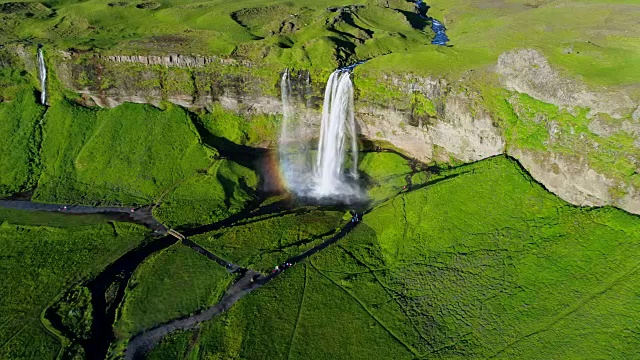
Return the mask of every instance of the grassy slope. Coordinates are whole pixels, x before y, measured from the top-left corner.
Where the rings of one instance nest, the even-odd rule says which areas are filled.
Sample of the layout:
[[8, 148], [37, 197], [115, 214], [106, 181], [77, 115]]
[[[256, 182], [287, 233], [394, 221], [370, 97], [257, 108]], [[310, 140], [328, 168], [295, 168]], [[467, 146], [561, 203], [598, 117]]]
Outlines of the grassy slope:
[[256, 189], [258, 180], [256, 174], [249, 169], [228, 160], [218, 160], [205, 172], [199, 172], [181, 183], [163, 199], [155, 214], [162, 222], [170, 226], [191, 226], [199, 224], [209, 224], [224, 218], [243, 209], [245, 204], [252, 198], [253, 191]]
[[360, 172], [365, 175], [364, 181], [367, 186], [367, 194], [371, 199], [376, 201], [383, 200], [394, 195], [403, 189], [407, 184], [406, 177], [411, 176], [412, 170], [405, 159], [396, 154], [383, 152], [379, 153], [374, 152], [372, 153], [366, 153], [360, 156], [358, 167]]
[[238, 211], [250, 197], [257, 184], [256, 175], [250, 170], [227, 160], [215, 160], [216, 151], [202, 144], [198, 134], [185, 110], [172, 106], [162, 110], [146, 105], [127, 104], [111, 109], [93, 109], [81, 107], [67, 100], [54, 100], [46, 114], [41, 159], [43, 169], [34, 198], [44, 202], [96, 204], [121, 204], [136, 205], [162, 202], [156, 215], [170, 226], [208, 223], [218, 220], [230, 211]]
[[[427, 2], [432, 6], [428, 13], [444, 22], [453, 48], [434, 47], [416, 47], [408, 54], [396, 54], [385, 56], [370, 62], [364, 67], [389, 71], [441, 75], [449, 73], [456, 74], [466, 70], [485, 66], [495, 62], [501, 53], [516, 48], [535, 48], [541, 50], [550, 60], [553, 65], [594, 85], [627, 85], [636, 83], [635, 79], [640, 78], [640, 48], [637, 41], [640, 32], [634, 21], [640, 14], [637, 3], [629, 0], [561, 0], [557, 1], [521, 0], [435, 0]], [[565, 54], [563, 50], [573, 48], [573, 53]]]
[[198, 136], [184, 111], [174, 107], [164, 111], [145, 105], [126, 104], [114, 109], [97, 111], [77, 106], [63, 100], [52, 105], [46, 115], [45, 121], [42, 160], [44, 171], [35, 195], [38, 200], [57, 202], [114, 203], [139, 204], [150, 203], [166, 189], [178, 181], [200, 169], [205, 169], [211, 164], [213, 153], [200, 144]]
[[[73, 226], [64, 228], [38, 227], [27, 225], [15, 225], [5, 221], [0, 226], [0, 270], [3, 275], [3, 285], [0, 289], [0, 316], [2, 323], [0, 330], [0, 359], [52, 359], [56, 357], [60, 347], [58, 340], [46, 330], [40, 322], [40, 316], [44, 308], [50, 305], [56, 297], [73, 283], [81, 279], [94, 275], [102, 268], [142, 241], [145, 231], [140, 227], [122, 223], [87, 226]], [[20, 214], [13, 214], [14, 222]]]
[[0, 67], [0, 134], [3, 134], [0, 143], [0, 190], [0, 197], [27, 190], [34, 186], [39, 174], [38, 151], [40, 136], [38, 125], [44, 113], [44, 107], [37, 103], [35, 90], [29, 82], [28, 75], [22, 75], [18, 71]]
[[114, 330], [119, 337], [126, 338], [137, 333], [142, 330], [178, 317], [186, 315], [216, 302], [234, 276], [229, 275], [220, 265], [189, 248], [179, 243], [146, 260], [136, 271], [130, 283], [123, 305], [120, 309], [120, 316], [115, 325]]
[[273, 358], [320, 358], [387, 357], [409, 358], [425, 355], [431, 358], [485, 358], [493, 356], [506, 359], [579, 358], [587, 351], [593, 358], [630, 358], [639, 344], [636, 322], [640, 309], [634, 300], [639, 294], [633, 285], [638, 281], [640, 265], [631, 255], [639, 250], [640, 219], [612, 208], [593, 209], [572, 207], [547, 192], [534, 182], [511, 160], [499, 157], [447, 171], [430, 186], [404, 194], [384, 203], [364, 217], [364, 223], [340, 243], [325, 250], [237, 304], [227, 315], [210, 323], [200, 334], [200, 342], [192, 352], [205, 355], [250, 357], [261, 351]]

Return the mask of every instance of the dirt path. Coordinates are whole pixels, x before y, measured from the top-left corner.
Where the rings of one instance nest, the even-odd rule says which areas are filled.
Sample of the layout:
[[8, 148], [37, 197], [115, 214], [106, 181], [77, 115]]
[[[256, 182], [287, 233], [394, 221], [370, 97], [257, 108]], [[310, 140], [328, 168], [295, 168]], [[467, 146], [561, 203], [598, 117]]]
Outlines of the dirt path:
[[214, 254], [200, 246], [198, 244], [187, 238], [181, 240], [182, 244], [189, 247], [195, 251], [205, 256], [211, 260], [214, 261], [225, 268], [228, 272], [233, 273], [237, 271], [245, 271], [248, 269], [243, 268], [238, 265], [224, 259]]
[[76, 215], [91, 214], [102, 214], [121, 216], [126, 220], [140, 224], [148, 227], [159, 233], [165, 233], [168, 229], [153, 217], [151, 205], [138, 208], [126, 207], [106, 207], [60, 204], [51, 204], [28, 201], [20, 200], [0, 200], [0, 207], [19, 210], [35, 211], [54, 212]]
[[[192, 329], [201, 323], [210, 320], [221, 313], [227, 310], [240, 299], [251, 292], [261, 287], [285, 271], [284, 269], [268, 275], [264, 275], [253, 270], [245, 270], [242, 276], [229, 287], [218, 303], [197, 314], [185, 318], [177, 319], [165, 324], [139, 334], [132, 338], [127, 347], [124, 354], [124, 360], [142, 359], [163, 337], [175, 331]], [[341, 239], [357, 226], [359, 223], [348, 222], [341, 230], [331, 238], [302, 253], [287, 260], [285, 263], [295, 264], [300, 262]]]

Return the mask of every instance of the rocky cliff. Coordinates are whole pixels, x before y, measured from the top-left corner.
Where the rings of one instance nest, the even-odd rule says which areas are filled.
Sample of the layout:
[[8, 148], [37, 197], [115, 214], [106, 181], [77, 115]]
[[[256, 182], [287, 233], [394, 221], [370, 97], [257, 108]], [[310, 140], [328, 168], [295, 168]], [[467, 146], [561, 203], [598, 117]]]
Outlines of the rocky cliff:
[[[519, 50], [503, 54], [481, 81], [471, 75], [460, 79], [428, 78], [411, 75], [387, 74], [369, 74], [365, 68], [354, 73], [357, 92], [357, 119], [360, 133], [370, 139], [389, 142], [408, 154], [425, 162], [474, 161], [504, 153], [518, 159], [534, 178], [565, 200], [577, 205], [613, 205], [640, 215], [640, 99], [620, 89], [593, 88], [564, 76], [550, 65], [543, 55], [534, 50]], [[62, 86], [81, 94], [83, 104], [111, 107], [127, 102], [159, 104], [164, 101], [190, 108], [209, 108], [215, 104], [250, 118], [254, 114], [277, 114], [281, 112], [279, 85], [280, 74], [248, 63], [213, 57], [171, 55], [161, 56], [102, 56], [95, 54], [63, 52], [48, 58]], [[319, 123], [321, 98], [327, 73], [311, 73], [300, 71], [294, 77], [294, 89], [298, 95], [298, 113], [306, 125], [304, 137], [314, 137]]]

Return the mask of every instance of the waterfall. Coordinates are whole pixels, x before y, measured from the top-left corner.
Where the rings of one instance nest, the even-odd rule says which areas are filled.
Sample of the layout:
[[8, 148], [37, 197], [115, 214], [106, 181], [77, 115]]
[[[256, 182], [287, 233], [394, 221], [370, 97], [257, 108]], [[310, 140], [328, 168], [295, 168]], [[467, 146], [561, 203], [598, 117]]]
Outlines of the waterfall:
[[41, 88], [41, 104], [46, 106], [46, 78], [47, 74], [46, 67], [41, 45], [38, 49], [38, 54], [37, 58], [38, 62], [39, 75]]
[[[295, 111], [293, 91], [300, 86], [292, 87], [291, 74], [287, 69], [282, 75], [281, 80], [282, 109], [283, 117], [279, 140], [279, 161], [285, 182], [291, 191], [301, 196], [350, 202], [361, 197], [361, 192], [354, 181], [357, 177], [358, 154], [354, 113], [354, 93], [350, 73], [353, 67], [338, 69], [331, 75], [326, 86], [317, 152], [312, 152], [303, 139], [309, 135], [309, 127], [300, 120]], [[304, 96], [308, 100], [310, 96], [310, 79], [308, 75], [303, 79], [298, 76], [298, 80], [305, 83], [303, 88]]]
[[345, 182], [344, 166], [347, 141], [350, 140], [352, 161], [350, 175], [354, 180], [357, 176], [357, 149], [353, 97], [353, 87], [350, 77], [350, 71], [338, 70], [331, 74], [326, 87], [323, 108], [317, 159], [315, 170], [316, 184], [315, 193], [322, 196], [344, 193], [349, 187]]

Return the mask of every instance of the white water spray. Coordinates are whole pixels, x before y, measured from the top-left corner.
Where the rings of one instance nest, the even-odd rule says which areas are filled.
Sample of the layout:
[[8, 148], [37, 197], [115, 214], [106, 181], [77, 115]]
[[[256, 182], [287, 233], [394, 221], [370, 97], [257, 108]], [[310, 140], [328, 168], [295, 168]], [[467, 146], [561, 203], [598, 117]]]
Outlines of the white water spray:
[[352, 161], [350, 175], [353, 179], [357, 179], [357, 151], [356, 134], [353, 99], [353, 86], [348, 71], [338, 70], [331, 74], [326, 87], [323, 108], [320, 138], [318, 145], [318, 154], [315, 171], [317, 183], [316, 184], [315, 193], [320, 196], [327, 196], [352, 192], [352, 187], [346, 183], [346, 177], [344, 171], [346, 147], [348, 140], [350, 140]]
[[37, 58], [38, 62], [39, 74], [41, 89], [41, 103], [42, 105], [46, 105], [46, 78], [47, 74], [46, 67], [42, 50], [41, 46], [39, 49], [38, 47], [38, 54]]
[[[281, 168], [288, 188], [299, 195], [320, 198], [331, 198], [343, 201], [350, 201], [360, 197], [361, 193], [354, 181], [357, 177], [357, 147], [353, 100], [354, 100], [353, 87], [350, 77], [349, 67], [335, 71], [330, 77], [326, 87], [317, 153], [313, 154], [302, 140], [308, 131], [307, 127], [302, 124], [296, 116], [292, 92], [291, 75], [288, 70], [283, 73], [281, 80], [281, 89], [283, 109], [283, 120], [279, 141], [279, 153]], [[309, 98], [308, 89], [309, 77], [305, 80], [305, 97]], [[347, 152], [352, 156], [347, 161]], [[347, 165], [350, 169], [345, 172]]]

